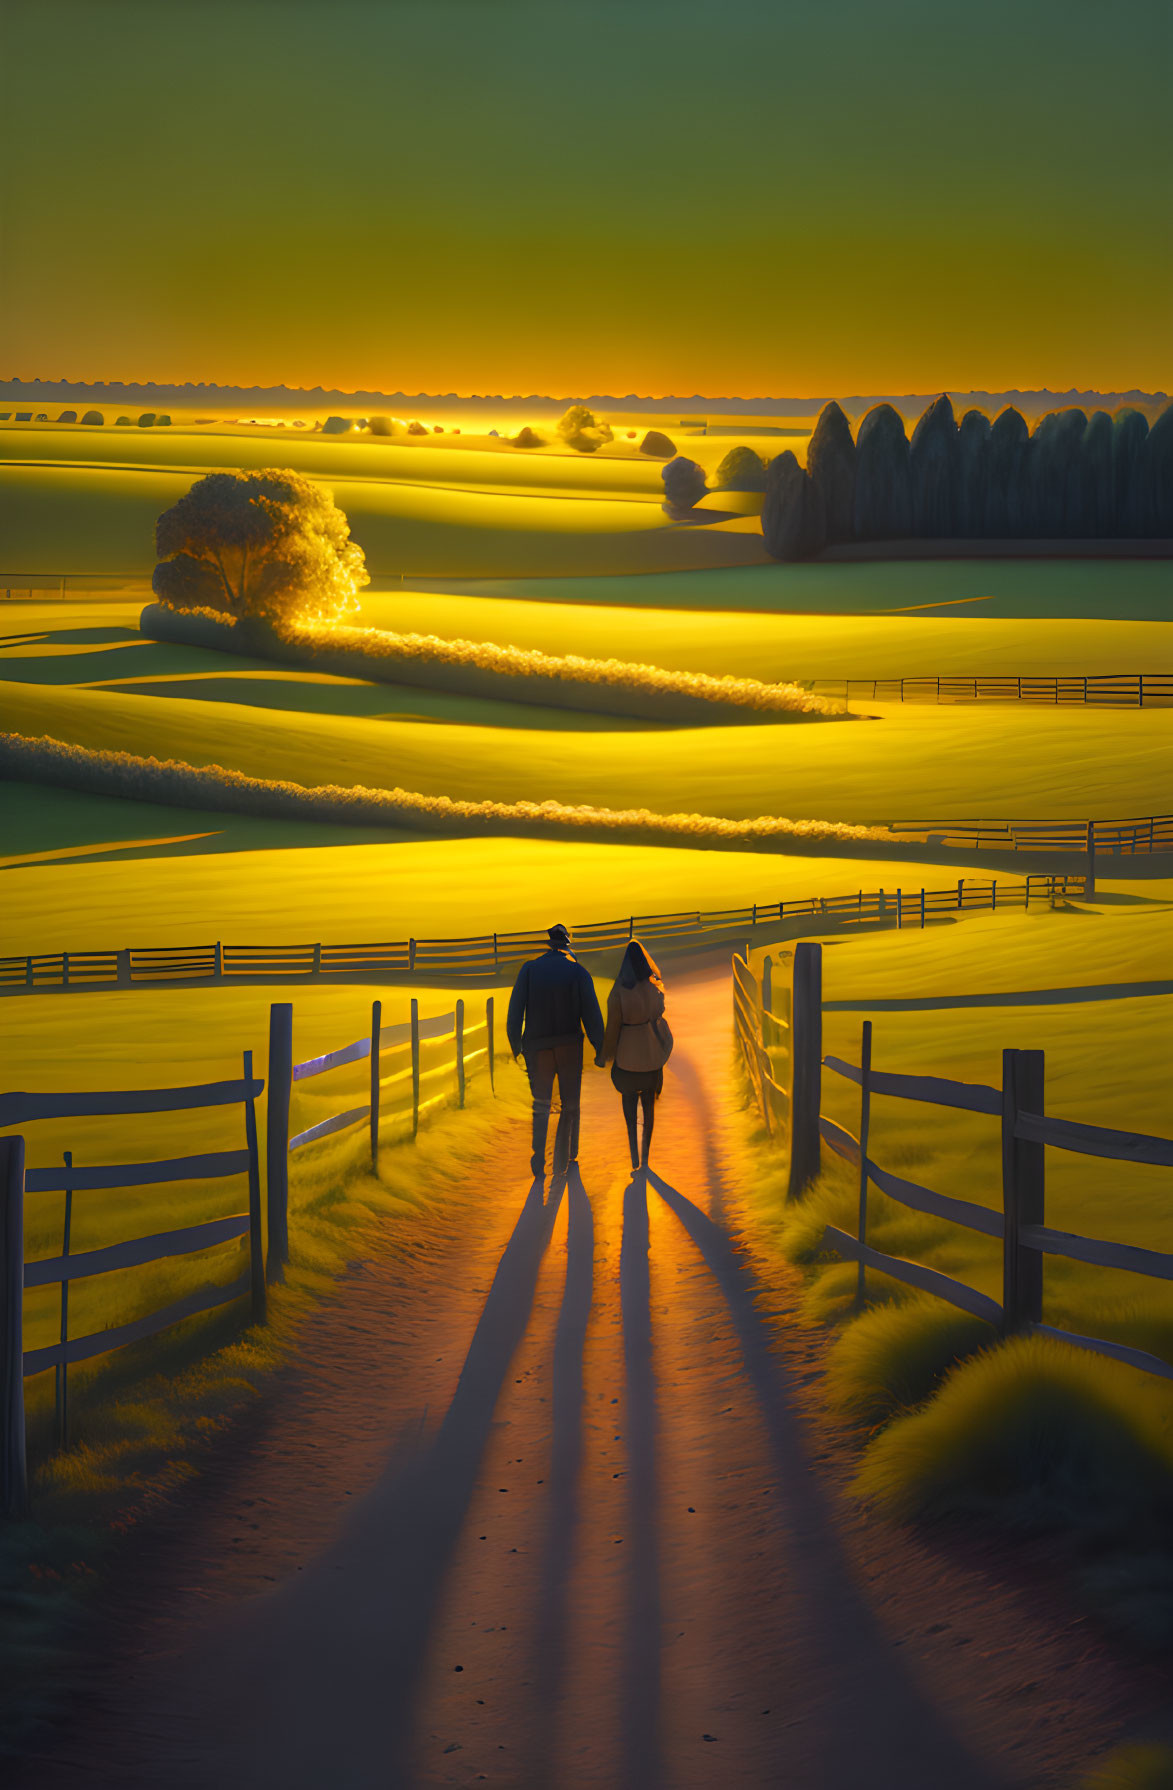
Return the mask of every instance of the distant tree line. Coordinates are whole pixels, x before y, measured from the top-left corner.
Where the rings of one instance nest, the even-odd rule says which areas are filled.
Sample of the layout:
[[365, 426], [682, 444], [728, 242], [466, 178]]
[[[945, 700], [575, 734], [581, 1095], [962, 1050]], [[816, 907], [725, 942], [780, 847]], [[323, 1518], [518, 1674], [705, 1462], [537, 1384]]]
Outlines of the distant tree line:
[[800, 559], [840, 543], [917, 538], [1094, 538], [1173, 537], [1173, 404], [1151, 426], [1142, 412], [1126, 406], [1114, 415], [1070, 407], [1041, 416], [1032, 434], [1019, 410], [1007, 407], [993, 421], [976, 409], [967, 410], [958, 424], [949, 398], [941, 395], [920, 417], [909, 441], [901, 414], [883, 402], [864, 415], [855, 438], [841, 406], [832, 401], [821, 412], [810, 442], [805, 470], [789, 449], [771, 461], [766, 471], [762, 525], [767, 551], [778, 560]]

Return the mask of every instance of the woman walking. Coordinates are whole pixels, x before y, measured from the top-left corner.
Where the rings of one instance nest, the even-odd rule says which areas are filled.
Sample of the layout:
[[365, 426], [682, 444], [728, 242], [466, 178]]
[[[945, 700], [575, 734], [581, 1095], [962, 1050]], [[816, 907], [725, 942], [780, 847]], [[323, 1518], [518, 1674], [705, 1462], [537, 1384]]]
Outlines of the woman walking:
[[[612, 1082], [621, 1095], [633, 1170], [647, 1169], [654, 1124], [654, 1105], [663, 1088], [663, 1067], [672, 1050], [673, 1038], [664, 1018], [665, 998], [663, 983], [656, 965], [640, 942], [633, 938], [627, 947], [619, 972], [608, 998], [606, 1028], [603, 1046], [596, 1060], [600, 1065], [612, 1061]], [[637, 1144], [637, 1113], [641, 1107], [643, 1116], [642, 1140]]]

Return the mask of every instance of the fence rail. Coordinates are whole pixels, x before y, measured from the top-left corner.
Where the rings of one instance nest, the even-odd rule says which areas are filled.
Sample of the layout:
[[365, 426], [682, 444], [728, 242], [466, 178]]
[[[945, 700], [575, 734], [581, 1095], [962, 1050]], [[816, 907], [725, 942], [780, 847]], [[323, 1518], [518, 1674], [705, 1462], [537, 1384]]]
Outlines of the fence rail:
[[[801, 1103], [793, 1094], [790, 1103], [791, 1193], [799, 1192], [819, 1171], [821, 1142], [859, 1171], [859, 1212], [856, 1236], [827, 1225], [823, 1244], [859, 1264], [857, 1304], [864, 1304], [866, 1269], [877, 1270], [984, 1318], [1004, 1331], [1044, 1335], [1117, 1359], [1156, 1376], [1173, 1379], [1172, 1363], [1129, 1345], [1059, 1330], [1043, 1323], [1044, 1261], [1047, 1254], [1163, 1280], [1173, 1280], [1173, 1254], [1058, 1230], [1045, 1223], [1045, 1148], [1059, 1148], [1117, 1162], [1173, 1167], [1173, 1140], [1052, 1117], [1044, 1111], [1044, 1052], [1006, 1049], [1001, 1088], [937, 1077], [885, 1072], [872, 1067], [872, 1021], [863, 1021], [858, 1065], [828, 1054], [814, 1062], [816, 1029], [811, 1015], [793, 1029], [789, 1052], [796, 1096], [800, 1057], [808, 1091]], [[874, 1094], [999, 1118], [1003, 1138], [1001, 1210], [927, 1189], [886, 1170], [867, 1152], [871, 1101]], [[936, 1269], [877, 1250], [867, 1242], [868, 1192], [871, 1185], [900, 1204], [1003, 1242], [1003, 1295], [1001, 1303]], [[776, 1123], [775, 1080], [763, 1069], [773, 989], [772, 963], [766, 958], [760, 985], [746, 961], [734, 958], [734, 1026], [768, 1131]], [[860, 1088], [859, 1137], [822, 1113], [819, 1073], [823, 1067]], [[798, 952], [807, 951], [802, 1007], [822, 1006], [820, 946], [796, 948], [794, 982], [797, 1021]]]
[[1137, 673], [1105, 674], [1011, 674], [945, 675], [871, 679], [846, 678], [814, 680], [810, 687], [815, 693], [881, 701], [924, 702], [943, 704], [986, 702], [1022, 702], [1043, 706], [1088, 706], [1133, 707], [1173, 705], [1173, 673]]
[[[422, 1113], [450, 1099], [463, 1108], [470, 1072], [485, 1070], [494, 1087], [494, 999], [488, 997], [483, 1018], [467, 1026], [463, 999], [449, 1012], [421, 1019], [414, 999], [409, 1021], [383, 1027], [380, 1001], [373, 1002], [369, 1035], [296, 1064], [292, 1052], [292, 1004], [271, 1005], [266, 1156], [267, 1246], [266, 1250], [255, 1104], [267, 1082], [252, 1075], [252, 1052], [245, 1052], [241, 1078], [179, 1088], [55, 1094], [16, 1092], [0, 1095], [0, 1127], [22, 1126], [44, 1120], [137, 1115], [241, 1105], [244, 1116], [244, 1147], [145, 1162], [82, 1165], [66, 1150], [61, 1167], [27, 1168], [23, 1134], [0, 1139], [0, 1514], [19, 1517], [27, 1510], [23, 1379], [54, 1368], [57, 1445], [68, 1445], [69, 1367], [160, 1333], [183, 1320], [251, 1295], [253, 1319], [266, 1317], [266, 1284], [282, 1278], [288, 1255], [288, 1164], [290, 1153], [365, 1121], [370, 1126], [371, 1162], [377, 1171], [381, 1118], [393, 1110], [416, 1135]], [[185, 1181], [217, 1181], [247, 1175], [248, 1210], [79, 1252], [70, 1248], [74, 1195]], [[128, 1322], [76, 1337], [69, 1331], [69, 1293], [76, 1281], [241, 1242], [247, 1237], [247, 1269], [228, 1284], [214, 1281]], [[370, 1058], [370, 1099], [289, 1136], [289, 1115], [293, 1086]], [[64, 1193], [64, 1220], [60, 1253], [24, 1261], [24, 1198], [35, 1193]], [[59, 1287], [59, 1340], [30, 1350], [23, 1347], [23, 1295], [27, 1289]], [[438, 1063], [421, 1066], [421, 1048], [448, 1041], [453, 1049]], [[388, 1106], [384, 1092], [397, 1083], [407, 1082], [407, 1099]], [[402, 1068], [383, 1074], [384, 1057], [400, 1053], [406, 1058]], [[440, 1078], [448, 1085], [421, 1096], [421, 1086]]]
[[[86, 953], [84, 974], [78, 971], [79, 954], [69, 952], [0, 957], [0, 995], [68, 990], [221, 984], [234, 981], [292, 982], [381, 977], [466, 976], [480, 980], [514, 971], [525, 958], [547, 947], [544, 930], [455, 939], [411, 940], [378, 944], [272, 946], [185, 946]], [[740, 935], [759, 926], [810, 919], [822, 924], [921, 925], [955, 913], [1029, 906], [1089, 896], [1089, 875], [1034, 873], [1019, 881], [963, 878], [943, 889], [878, 889], [828, 897], [807, 897], [729, 909], [636, 916], [574, 928], [574, 944], [581, 953], [617, 948], [636, 935], [660, 944], [691, 944]], [[1169, 839], [1173, 847], [1173, 819], [1169, 820]]]

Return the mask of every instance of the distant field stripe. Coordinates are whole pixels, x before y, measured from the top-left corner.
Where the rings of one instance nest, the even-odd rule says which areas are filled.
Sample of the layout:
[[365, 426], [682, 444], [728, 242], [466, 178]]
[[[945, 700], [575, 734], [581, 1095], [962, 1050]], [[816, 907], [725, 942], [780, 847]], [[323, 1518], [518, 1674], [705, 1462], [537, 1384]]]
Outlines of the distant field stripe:
[[257, 1098], [264, 1090], [264, 1081], [255, 1077], [249, 1084], [240, 1079], [170, 1089], [148, 1090], [119, 1090], [60, 1094], [16, 1092], [0, 1095], [0, 1129], [38, 1119], [89, 1116], [115, 1116], [180, 1110], [238, 1103], [248, 1097]]
[[187, 1318], [231, 1302], [246, 1294], [251, 1286], [248, 1272], [226, 1287], [211, 1287], [203, 1289], [143, 1318], [84, 1337], [25, 1352], [23, 1359], [23, 1372], [26, 1377], [64, 1363], [71, 1364], [97, 1356], [151, 1336]]
[[26, 1170], [25, 1185], [28, 1192], [62, 1191], [68, 1186], [76, 1191], [109, 1190], [187, 1180], [220, 1178], [248, 1171], [249, 1163], [248, 1149], [234, 1151], [195, 1154], [179, 1158], [132, 1164]]
[[25, 1263], [24, 1284], [26, 1288], [75, 1280], [151, 1262], [159, 1259], [197, 1252], [244, 1235], [249, 1229], [249, 1215], [245, 1213], [184, 1228], [128, 1241], [87, 1252], [37, 1260]]

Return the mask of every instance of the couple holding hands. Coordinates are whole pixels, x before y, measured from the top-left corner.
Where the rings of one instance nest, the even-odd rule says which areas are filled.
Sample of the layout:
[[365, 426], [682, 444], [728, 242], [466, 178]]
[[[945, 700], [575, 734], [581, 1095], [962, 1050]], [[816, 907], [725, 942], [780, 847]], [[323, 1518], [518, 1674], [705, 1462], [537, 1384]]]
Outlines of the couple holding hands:
[[[631, 938], [608, 998], [605, 1023], [590, 976], [570, 950], [570, 930], [560, 924], [548, 928], [549, 947], [521, 968], [512, 992], [507, 1017], [507, 1034], [512, 1053], [524, 1059], [533, 1098], [532, 1173], [542, 1176], [555, 1078], [559, 1087], [560, 1115], [554, 1145], [553, 1172], [563, 1175], [578, 1155], [584, 1031], [594, 1049], [596, 1066], [612, 1063], [612, 1082], [621, 1096], [633, 1170], [647, 1167], [654, 1122], [654, 1107], [663, 1085], [663, 1068], [674, 1044], [664, 1016], [666, 996], [657, 966], [637, 939]], [[642, 1137], [637, 1139], [637, 1119], [642, 1108]]]

